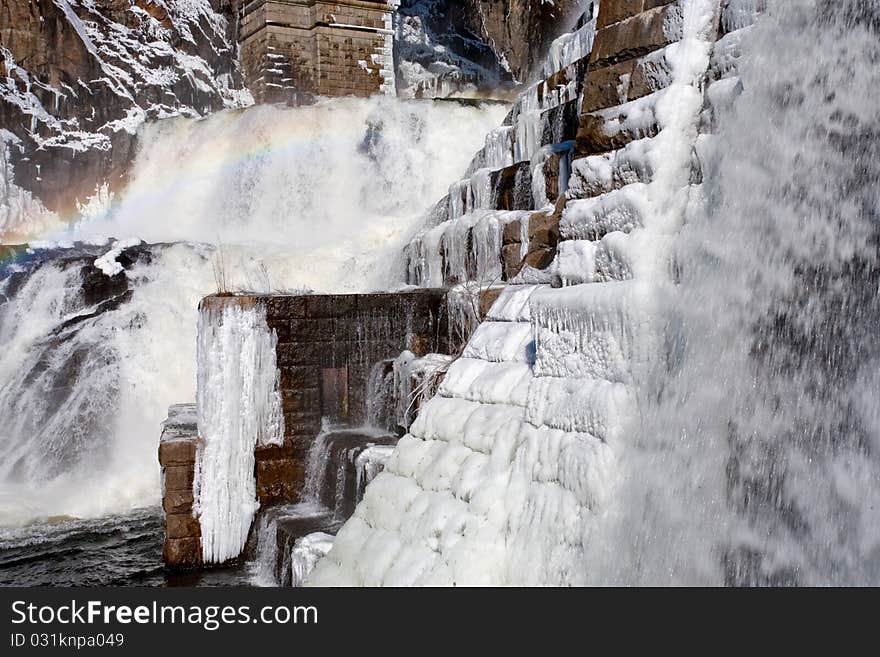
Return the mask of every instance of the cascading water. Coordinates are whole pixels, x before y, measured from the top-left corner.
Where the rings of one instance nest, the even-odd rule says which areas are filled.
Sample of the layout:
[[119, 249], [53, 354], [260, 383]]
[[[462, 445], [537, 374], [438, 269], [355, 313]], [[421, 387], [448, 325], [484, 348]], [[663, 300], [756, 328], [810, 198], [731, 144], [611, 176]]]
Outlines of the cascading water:
[[[129, 184], [121, 196], [102, 209], [38, 237], [50, 240], [8, 259], [0, 270], [0, 340], [0, 416], [13, 419], [0, 428], [0, 496], [7, 501], [0, 524], [17, 524], [59, 515], [92, 517], [157, 503], [160, 489], [155, 450], [159, 427], [169, 404], [195, 399], [196, 310], [200, 297], [221, 290], [313, 289], [324, 292], [372, 291], [399, 281], [399, 252], [418, 224], [428, 199], [439, 198], [464, 168], [490, 128], [502, 120], [504, 108], [374, 98], [333, 100], [298, 109], [265, 106], [218, 114], [201, 121], [177, 119], [145, 125]], [[108, 243], [100, 234], [122, 239], [134, 235], [154, 244], [131, 246], [134, 242]]]
[[[696, 218], [685, 245], [683, 304], [713, 318], [689, 322], [692, 312], [685, 314], [685, 342], [694, 347], [684, 368], [694, 362], [700, 376], [714, 372], [714, 403], [702, 412], [720, 419], [698, 434], [727, 447], [725, 498], [733, 514], [729, 544], [722, 546], [727, 583], [880, 584], [880, 255], [880, 117], [876, 111], [880, 100], [880, 3], [857, 0], [813, 0], [795, 3], [776, 1], [746, 39], [740, 72], [744, 91], [729, 113], [720, 116], [721, 132], [709, 167], [706, 213]], [[708, 379], [695, 375], [690, 387]]]
[[692, 207], [675, 254], [681, 283], [667, 317], [674, 337], [668, 348], [674, 366], [667, 379], [641, 387], [643, 425], [625, 462], [628, 472], [606, 531], [595, 536], [588, 562], [598, 583], [695, 583], [745, 585], [859, 585], [880, 583], [880, 287], [880, 119], [877, 112], [880, 83], [880, 4], [858, 0], [752, 1], [733, 2], [725, 18], [735, 23], [766, 5], [767, 11], [742, 39], [741, 96], [716, 116], [717, 132], [703, 147], [703, 197]]

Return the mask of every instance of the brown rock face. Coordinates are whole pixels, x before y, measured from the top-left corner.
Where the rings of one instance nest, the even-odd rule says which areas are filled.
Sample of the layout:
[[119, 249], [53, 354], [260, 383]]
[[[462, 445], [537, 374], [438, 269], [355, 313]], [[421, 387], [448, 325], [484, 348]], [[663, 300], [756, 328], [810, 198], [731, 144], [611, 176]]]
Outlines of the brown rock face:
[[21, 140], [8, 148], [16, 185], [34, 193], [46, 207], [63, 215], [73, 214], [77, 203], [93, 195], [97, 186], [107, 181], [111, 188], [121, 185], [135, 148], [136, 128], [143, 120], [174, 115], [198, 116], [237, 104], [242, 82], [234, 57], [233, 22], [219, 12], [228, 10], [227, 0], [201, 0], [185, 3], [178, 0], [97, 0], [93, 3], [71, 3], [63, 8], [51, 0], [5, 0], [0, 6], [0, 126]]
[[584, 12], [583, 3], [576, 0], [557, 0], [553, 3], [535, 2], [531, 0], [466, 0], [460, 4], [468, 20], [478, 34], [491, 46], [498, 56], [505, 60], [514, 76], [521, 81], [527, 80], [540, 64], [547, 52], [550, 44], [554, 39], [571, 28]]

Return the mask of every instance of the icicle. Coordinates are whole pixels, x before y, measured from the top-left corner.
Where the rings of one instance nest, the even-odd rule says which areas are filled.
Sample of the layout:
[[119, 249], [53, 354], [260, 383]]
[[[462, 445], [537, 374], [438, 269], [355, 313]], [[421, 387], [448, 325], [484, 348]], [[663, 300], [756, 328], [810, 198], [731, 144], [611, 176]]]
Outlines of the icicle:
[[277, 338], [266, 324], [264, 307], [235, 298], [223, 299], [213, 298], [200, 310], [198, 338], [198, 389], [199, 435], [203, 442], [197, 454], [197, 476], [194, 484], [195, 510], [200, 519], [204, 562], [220, 563], [239, 556], [245, 544], [254, 514], [258, 507], [254, 474], [254, 448], [258, 445], [283, 444], [284, 424], [275, 354]]

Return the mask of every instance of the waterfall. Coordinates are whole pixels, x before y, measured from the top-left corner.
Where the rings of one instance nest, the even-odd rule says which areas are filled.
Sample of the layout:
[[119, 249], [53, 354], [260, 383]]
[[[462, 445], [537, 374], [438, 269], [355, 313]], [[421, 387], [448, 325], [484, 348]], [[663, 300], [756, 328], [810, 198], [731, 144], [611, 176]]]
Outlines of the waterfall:
[[714, 519], [713, 532], [724, 536], [717, 548], [724, 582], [735, 584], [880, 584], [880, 338], [880, 215], [877, 190], [880, 183], [880, 68], [880, 4], [856, 0], [788, 2], [777, 0], [745, 38], [740, 72], [743, 94], [717, 119], [721, 130], [709, 150], [704, 211], [695, 213], [680, 252], [683, 276], [680, 312], [686, 356], [667, 400], [656, 410], [663, 419], [676, 410], [677, 419], [669, 425], [689, 442], [724, 451], [724, 468], [710, 455], [724, 488], [725, 515]]
[[639, 385], [643, 420], [627, 454], [625, 480], [607, 524], [593, 539], [587, 558], [596, 583], [772, 585], [876, 585], [880, 580], [880, 307], [880, 216], [877, 191], [880, 180], [880, 68], [880, 7], [876, 2], [809, 0], [801, 2], [732, 1], [722, 21], [741, 28], [757, 7], [768, 10], [741, 38], [740, 84], [717, 84], [742, 89], [736, 100], [715, 110], [716, 135], [705, 138], [699, 149], [703, 172], [702, 191], [692, 204], [674, 254], [680, 283], [664, 312], [670, 329], [666, 377]]
[[156, 449], [160, 424], [170, 404], [195, 400], [197, 304], [202, 296], [224, 290], [313, 290], [328, 293], [370, 291], [394, 286], [402, 277], [401, 249], [414, 232], [431, 199], [441, 198], [481, 145], [487, 131], [503, 119], [504, 108], [376, 98], [327, 100], [306, 109], [265, 106], [219, 113], [203, 120], [172, 119], [144, 125], [128, 186], [105, 206], [31, 237], [30, 248], [0, 250], [0, 416], [8, 419], [0, 429], [0, 499], [8, 500], [0, 524], [17, 524], [57, 516], [94, 517], [158, 503], [161, 494]]

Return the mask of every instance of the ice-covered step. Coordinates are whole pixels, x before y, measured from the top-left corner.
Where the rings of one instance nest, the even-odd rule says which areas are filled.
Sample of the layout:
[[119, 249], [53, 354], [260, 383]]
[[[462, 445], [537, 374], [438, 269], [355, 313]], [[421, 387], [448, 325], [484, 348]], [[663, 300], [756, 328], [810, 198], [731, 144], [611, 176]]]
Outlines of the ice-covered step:
[[598, 240], [610, 233], [617, 231], [627, 233], [643, 225], [643, 218], [650, 210], [647, 195], [647, 185], [643, 183], [634, 183], [602, 195], [584, 199], [570, 199], [567, 203], [560, 221], [560, 235], [563, 240], [579, 239]]
[[535, 285], [512, 285], [504, 288], [498, 298], [487, 313], [486, 320], [496, 322], [529, 322], [531, 315], [529, 302], [532, 295], [543, 286]]
[[736, 74], [738, 64], [743, 52], [742, 42], [752, 32], [753, 27], [746, 27], [729, 33], [714, 43], [707, 76], [711, 80], [719, 80]]
[[525, 363], [532, 362], [534, 358], [534, 349], [531, 323], [521, 322], [511, 322], [485, 321], [479, 326], [471, 337], [463, 352], [462, 356], [466, 358], [476, 358], [494, 362], [518, 362]]
[[498, 170], [511, 166], [515, 163], [514, 158], [515, 130], [514, 126], [502, 126], [490, 131], [487, 136], [483, 148], [475, 157], [468, 172], [470, 174], [480, 168], [484, 167], [494, 170]]
[[591, 16], [579, 29], [556, 38], [551, 44], [545, 61], [542, 66], [541, 75], [546, 79], [554, 76], [564, 69], [578, 61], [588, 57], [591, 51], [596, 31], [596, 18]]
[[[387, 487], [389, 477], [404, 477], [413, 479], [421, 491], [435, 494], [444, 489], [444, 497], [470, 504], [470, 510], [477, 514], [483, 515], [491, 508], [486, 504], [485, 495], [492, 486], [490, 481], [494, 473], [503, 472], [513, 461], [525, 427], [530, 426], [520, 423], [515, 428], [517, 433], [505, 434], [505, 445], [510, 448], [489, 453], [469, 449], [461, 443], [452, 444], [436, 441], [424, 441], [407, 436], [402, 442], [387, 470], [377, 481]], [[370, 490], [365, 499], [369, 499]]]
[[453, 397], [488, 404], [506, 404], [520, 406], [525, 406], [528, 388], [532, 373], [530, 364], [523, 362], [494, 362], [471, 358], [459, 358], [450, 367], [439, 390], [440, 396]]
[[[402, 439], [394, 453], [393, 459], [389, 461], [387, 471], [392, 477], [381, 476], [375, 480], [375, 486], [387, 485], [394, 475], [411, 479], [424, 491], [448, 490], [451, 483], [458, 473], [462, 465], [475, 452], [462, 443], [450, 443], [443, 441], [421, 440], [409, 436]], [[480, 454], [480, 458], [486, 458]]]
[[[466, 582], [474, 581], [475, 574], [448, 572], [456, 569], [458, 545], [469, 540], [465, 537], [481, 520], [475, 512], [474, 503], [468, 504], [447, 490], [424, 490], [401, 477], [388, 476], [379, 479], [358, 510], [358, 514], [338, 535], [329, 558], [353, 565], [356, 583], [367, 586], [435, 584], [439, 582], [454, 582], [456, 578], [467, 577]], [[311, 580], [318, 585], [328, 585], [335, 581], [332, 574], [322, 574], [323, 563], [319, 563]], [[464, 549], [465, 555], [479, 548], [479, 544], [472, 543]], [[365, 533], [371, 538], [364, 542]]]
[[666, 93], [666, 88], [648, 95], [614, 107], [580, 115], [578, 132], [575, 142], [575, 156], [584, 156], [603, 153], [621, 148], [632, 141], [655, 136], [659, 131], [659, 122], [656, 108]]
[[297, 538], [290, 550], [289, 560], [290, 564], [290, 585], [294, 587], [302, 587], [319, 560], [325, 556], [332, 548], [335, 537], [331, 534], [323, 532], [316, 532]]
[[556, 484], [573, 493], [579, 505], [591, 509], [595, 508], [611, 488], [610, 476], [614, 454], [613, 448], [607, 443], [588, 433], [570, 432], [545, 426], [535, 427], [528, 424], [523, 431], [523, 435], [514, 464], [514, 474], [524, 474], [532, 482], [543, 484]]
[[730, 33], [753, 25], [761, 13], [767, 10], [767, 0], [726, 0], [722, 5], [720, 23], [720, 32], [724, 34]]
[[656, 138], [645, 138], [630, 143], [620, 149], [603, 154], [585, 157], [573, 162], [568, 194], [569, 198], [585, 198], [598, 196], [634, 183], [649, 183], [653, 175], [653, 169], [650, 156]]
[[563, 241], [559, 244], [556, 262], [556, 273], [563, 286], [628, 280], [633, 277], [630, 264], [632, 257], [629, 236], [622, 232], [618, 231], [606, 234], [600, 241], [578, 240]]
[[407, 274], [409, 283], [424, 287], [440, 287], [474, 281], [486, 285], [501, 280], [501, 255], [504, 227], [509, 223], [520, 220], [530, 213], [520, 211], [478, 209], [441, 223], [417, 235], [407, 247]]
[[534, 371], [536, 376], [599, 378], [620, 382], [631, 382], [634, 369], [659, 352], [663, 340], [651, 321], [652, 313], [656, 301], [650, 281], [630, 280], [630, 281], [581, 285], [557, 289], [547, 288], [534, 295], [531, 302], [535, 340], [535, 358]]
[[740, 78], [733, 75], [713, 82], [707, 86], [706, 93], [707, 104], [703, 116], [701, 130], [714, 131], [719, 116], [724, 111], [732, 106], [744, 89]]
[[448, 198], [449, 202], [448, 215], [450, 219], [456, 219], [468, 213], [478, 209], [491, 209], [494, 205], [494, 191], [492, 181], [493, 170], [487, 166], [475, 171], [468, 177], [454, 183], [450, 186]]
[[529, 389], [526, 419], [535, 426], [544, 426], [570, 432], [585, 433], [612, 444], [618, 440], [636, 417], [635, 405], [631, 389], [624, 384], [599, 379], [569, 377], [536, 377]]
[[[499, 449], [503, 450], [509, 436], [515, 436], [525, 419], [525, 410], [521, 407], [498, 404], [487, 404], [437, 395], [429, 400], [410, 429], [411, 437], [427, 440], [434, 440], [446, 442], [459, 442], [474, 451], [489, 454]], [[394, 461], [395, 455], [389, 461], [389, 468]]]

